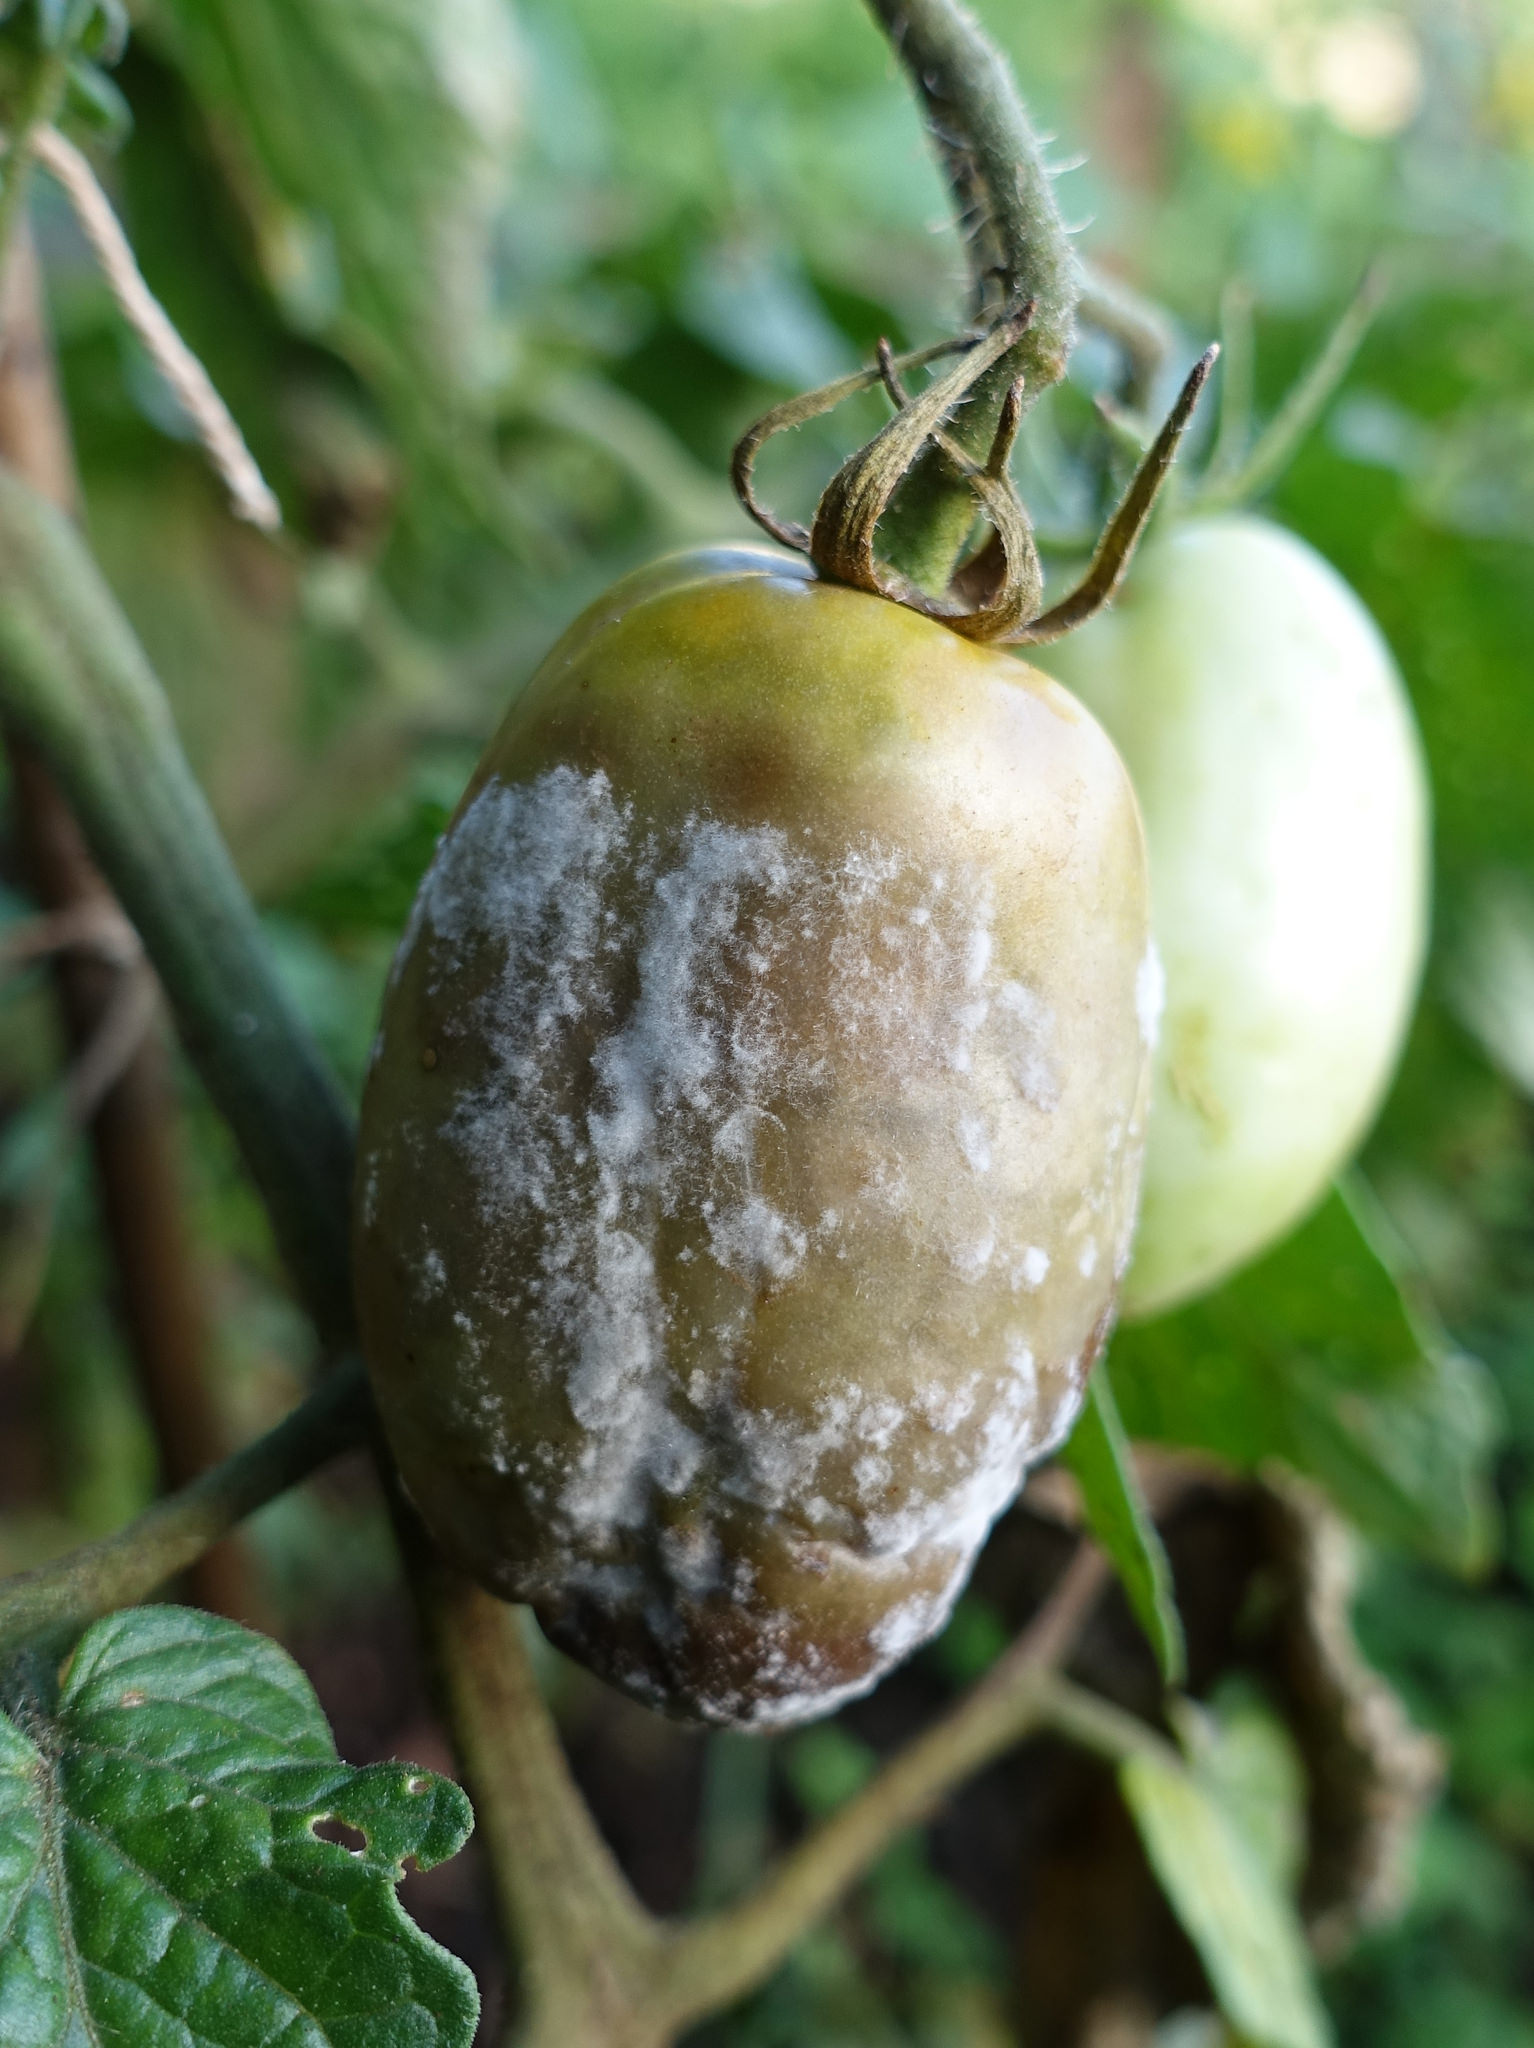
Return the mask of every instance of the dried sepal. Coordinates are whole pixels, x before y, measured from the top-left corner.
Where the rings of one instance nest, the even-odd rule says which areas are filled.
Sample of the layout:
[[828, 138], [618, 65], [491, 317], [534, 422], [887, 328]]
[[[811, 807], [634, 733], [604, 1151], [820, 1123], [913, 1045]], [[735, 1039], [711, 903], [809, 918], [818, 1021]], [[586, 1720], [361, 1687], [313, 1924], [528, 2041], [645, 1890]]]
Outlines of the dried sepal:
[[[753, 466], [762, 447], [779, 432], [790, 430], [835, 409], [848, 399], [884, 380], [882, 365], [864, 369], [779, 404], [757, 419], [738, 440], [732, 453], [731, 474], [733, 487], [744, 510], [773, 538], [797, 552], [810, 553], [810, 528], [776, 513], [756, 496]], [[891, 360], [902, 369], [917, 368], [970, 345], [968, 337], [948, 340]]]
[[1121, 583], [1160, 494], [1200, 394], [1219, 355], [1218, 345], [1212, 345], [1196, 363], [1163, 427], [1136, 472], [1130, 486], [1104, 532], [1084, 578], [1066, 598], [1006, 637], [1013, 644], [1035, 645], [1059, 639], [1105, 607]]
[[[974, 386], [1019, 341], [1034, 313], [1031, 301], [1004, 318], [947, 373], [914, 398], [906, 397], [887, 352], [881, 354], [879, 375], [899, 407], [894, 418], [834, 476], [820, 500], [811, 535], [810, 555], [825, 576], [902, 604], [945, 623], [964, 636], [986, 641], [999, 639], [1028, 617], [1038, 600], [1039, 576], [1037, 554], [1028, 518], [1005, 470], [1020, 414], [1020, 395], [1014, 382], [986, 463], [976, 464], [943, 430], [943, 422]], [[878, 524], [897, 488], [928, 441], [936, 440], [973, 490], [996, 538], [986, 557], [997, 567], [989, 589], [972, 605], [963, 589], [933, 596], [879, 561], [875, 543]]]
[[[1010, 311], [982, 338], [965, 338], [899, 357], [881, 340], [875, 365], [775, 407], [755, 423], [736, 445], [732, 465], [733, 484], [744, 508], [775, 540], [810, 557], [826, 579], [866, 591], [940, 621], [966, 638], [988, 643], [1035, 644], [1059, 638], [1100, 610], [1116, 592], [1161, 491], [1196, 403], [1220, 350], [1215, 345], [1199, 359], [1101, 539], [1086, 576], [1076, 590], [1050, 610], [1042, 611], [1043, 572], [1031, 523], [1008, 471], [1024, 408], [1024, 381], [1016, 377], [1006, 392], [990, 448], [983, 463], [968, 455], [944, 424], [984, 376], [1015, 347], [1034, 316], [1032, 300]], [[880, 559], [876, 544], [878, 525], [900, 485], [928, 443], [935, 445], [971, 489], [992, 532], [986, 542], [956, 571], [943, 594], [930, 593]], [[757, 499], [753, 477], [755, 457], [770, 436], [818, 416], [873, 384], [883, 384], [896, 414], [876, 436], [842, 465], [821, 496], [811, 528], [779, 516]], [[913, 397], [901, 372], [961, 349], [961, 360]]]

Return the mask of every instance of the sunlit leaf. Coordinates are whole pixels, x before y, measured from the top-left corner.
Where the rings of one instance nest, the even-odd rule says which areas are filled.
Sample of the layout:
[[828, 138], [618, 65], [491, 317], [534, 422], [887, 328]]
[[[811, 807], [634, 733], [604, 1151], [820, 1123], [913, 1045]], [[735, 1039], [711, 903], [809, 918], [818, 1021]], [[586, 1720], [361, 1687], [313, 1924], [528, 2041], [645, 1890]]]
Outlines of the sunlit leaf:
[[465, 1795], [445, 1780], [394, 1762], [356, 1769], [341, 1762], [308, 1681], [278, 1646], [232, 1623], [182, 1608], [156, 1607], [115, 1615], [88, 1629], [72, 1657], [55, 1706], [0, 1718], [0, 2038], [8, 2048], [86, 2048], [86, 2043], [131, 2042], [135, 2048], [238, 2048], [468, 2048], [479, 2006], [471, 1974], [412, 1924], [395, 1897], [407, 1857], [425, 1869], [456, 1853], [472, 1825]]
[[1315, 1985], [1305, 1941], [1294, 1912], [1226, 1802], [1197, 1769], [1142, 1752], [1120, 1766], [1120, 1783], [1152, 1865], [1181, 1924], [1197, 1950], [1221, 2009], [1239, 2036], [1253, 2048], [1327, 2048], [1333, 2037]]
[[1171, 1315], [1119, 1330], [1111, 1354], [1125, 1425], [1133, 1436], [1208, 1449], [1248, 1470], [1275, 1456], [1315, 1479], [1359, 1526], [1468, 1572], [1485, 1561], [1491, 1540], [1486, 1467], [1495, 1421], [1483, 1370], [1410, 1309], [1355, 1213], [1355, 1200], [1335, 1191], [1308, 1222], [1279, 1248], [1211, 1295]]
[[1083, 1411], [1061, 1455], [1080, 1486], [1087, 1520], [1092, 1532], [1114, 1563], [1136, 1616], [1154, 1648], [1166, 1684], [1180, 1684], [1185, 1668], [1185, 1646], [1173, 1590], [1170, 1566], [1138, 1479], [1104, 1360], [1092, 1374]]

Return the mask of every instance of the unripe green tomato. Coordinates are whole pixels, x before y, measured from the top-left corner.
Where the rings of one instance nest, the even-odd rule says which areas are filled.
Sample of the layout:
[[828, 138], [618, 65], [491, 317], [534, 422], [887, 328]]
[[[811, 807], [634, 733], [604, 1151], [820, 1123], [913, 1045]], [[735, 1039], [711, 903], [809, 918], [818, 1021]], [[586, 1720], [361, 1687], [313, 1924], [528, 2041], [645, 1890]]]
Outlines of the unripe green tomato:
[[1070, 1424], [1105, 1332], [1132, 1231], [1149, 1088], [1148, 899], [1139, 816], [1124, 767], [1095, 721], [1055, 682], [883, 600], [820, 582], [791, 556], [741, 547], [680, 557], [619, 585], [572, 629], [509, 709], [424, 880], [393, 974], [363, 1105], [356, 1224], [359, 1310], [382, 1418], [408, 1492], [445, 1553], [499, 1595], [532, 1603], [553, 1640], [640, 1699], [695, 1718], [770, 1726], [809, 1717], [862, 1688], [940, 1626], [991, 1521]]
[[1204, 1291], [1284, 1234], [1313, 1204], [1366, 1131], [1394, 1067], [1419, 982], [1428, 905], [1428, 797], [1420, 747], [1401, 679], [1377, 627], [1346, 583], [1305, 543], [1258, 517], [1226, 514], [1178, 525], [1144, 551], [1117, 606], [1052, 650], [1051, 668], [1096, 712], [1124, 754], [1143, 807], [1150, 854], [1154, 930], [1166, 977], [1141, 1221], [1122, 1303], [1126, 1316], [1150, 1315]]

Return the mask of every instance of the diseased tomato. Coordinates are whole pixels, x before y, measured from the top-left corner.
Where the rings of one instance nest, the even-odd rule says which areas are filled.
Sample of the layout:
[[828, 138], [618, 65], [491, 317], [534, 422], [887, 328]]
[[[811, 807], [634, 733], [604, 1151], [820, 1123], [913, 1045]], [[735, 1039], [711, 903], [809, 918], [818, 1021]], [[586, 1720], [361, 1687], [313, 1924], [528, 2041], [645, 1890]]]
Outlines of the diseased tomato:
[[1168, 994], [1156, 1070], [1142, 1219], [1124, 1295], [1125, 1314], [1146, 1316], [1207, 1289], [1284, 1233], [1313, 1203], [1361, 1139], [1392, 1072], [1419, 980], [1427, 916], [1427, 794], [1419, 744], [1401, 681], [1380, 633], [1350, 588], [1309, 546], [1266, 521], [1248, 515], [1211, 517], [1176, 527], [1144, 551], [1116, 608], [1051, 650], [1050, 665], [1098, 715], [1123, 751], [1142, 804], [1150, 850], [1154, 924]]
[[573, 628], [508, 711], [425, 878], [392, 978], [364, 1103], [355, 1236], [361, 1318], [382, 1416], [408, 1492], [449, 1557], [504, 1597], [532, 1602], [552, 1639], [641, 1700], [711, 1721], [774, 1724], [810, 1717], [867, 1685], [942, 1623], [990, 1522], [1073, 1420], [1128, 1251], [1148, 1103], [1148, 905], [1141, 829], [1127, 775], [1097, 723], [1055, 682], [885, 601], [822, 582], [792, 557], [746, 547], [686, 555], [621, 584]]

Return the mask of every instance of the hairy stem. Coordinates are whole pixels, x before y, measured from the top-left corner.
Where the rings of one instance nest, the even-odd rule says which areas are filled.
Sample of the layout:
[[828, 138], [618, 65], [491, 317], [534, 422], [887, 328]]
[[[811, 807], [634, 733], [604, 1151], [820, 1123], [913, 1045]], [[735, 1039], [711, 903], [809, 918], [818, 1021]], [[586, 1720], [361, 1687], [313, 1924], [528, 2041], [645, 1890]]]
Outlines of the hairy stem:
[[178, 743], [162, 692], [128, 623], [79, 536], [64, 517], [14, 475], [0, 470], [0, 715], [23, 734], [48, 764], [141, 935], [171, 999], [186, 1046], [217, 1106], [230, 1122], [277, 1231], [279, 1243], [324, 1343], [339, 1349], [352, 1328], [347, 1221], [352, 1160], [352, 1121], [338, 1089], [271, 968], [254, 912]]
[[0, 1645], [11, 1646], [37, 1635], [71, 1634], [100, 1616], [143, 1599], [193, 1564], [246, 1517], [311, 1474], [317, 1467], [363, 1439], [371, 1409], [361, 1362], [353, 1356], [332, 1372], [306, 1401], [273, 1430], [176, 1493], [161, 1500], [116, 1534], [0, 1584]]
[[[1011, 300], [1034, 301], [1033, 324], [977, 387], [952, 425], [953, 438], [973, 461], [985, 461], [1008, 390], [1021, 375], [1026, 405], [1063, 376], [1074, 341], [1081, 277], [1039, 146], [1005, 59], [958, 0], [869, 0], [870, 8], [911, 77], [951, 190], [970, 269], [972, 310], [978, 321], [994, 316]], [[944, 588], [975, 518], [975, 500], [964, 478], [941, 448], [929, 448], [916, 463], [882, 524], [882, 548], [893, 567], [930, 591]]]

